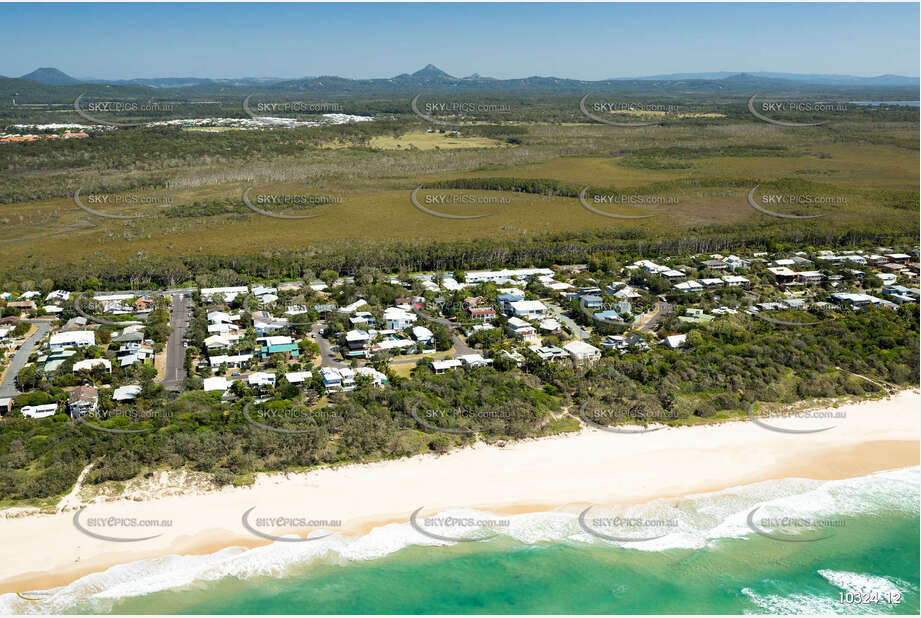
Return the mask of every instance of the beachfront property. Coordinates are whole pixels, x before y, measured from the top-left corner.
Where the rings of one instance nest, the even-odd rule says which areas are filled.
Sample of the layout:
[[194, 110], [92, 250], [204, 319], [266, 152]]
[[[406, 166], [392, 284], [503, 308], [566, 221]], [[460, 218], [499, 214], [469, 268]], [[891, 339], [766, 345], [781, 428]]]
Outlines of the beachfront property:
[[577, 340], [564, 344], [562, 347], [576, 365], [591, 364], [601, 358], [601, 350], [589, 344], [582, 341]]
[[57, 410], [58, 404], [54, 403], [47, 404], [30, 406], [23, 406], [20, 410], [21, 414], [26, 418], [38, 419], [53, 416]]
[[98, 389], [87, 385], [82, 385], [70, 393], [68, 406], [69, 412], [72, 418], [77, 418], [89, 414], [95, 414], [98, 408]]

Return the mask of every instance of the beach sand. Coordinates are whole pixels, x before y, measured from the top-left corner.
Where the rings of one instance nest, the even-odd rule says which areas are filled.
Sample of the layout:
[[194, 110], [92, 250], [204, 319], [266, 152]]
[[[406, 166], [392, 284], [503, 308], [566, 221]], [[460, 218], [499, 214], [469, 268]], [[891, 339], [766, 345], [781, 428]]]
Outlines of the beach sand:
[[[422, 516], [457, 508], [476, 508], [497, 513], [525, 513], [593, 505], [619, 506], [719, 490], [760, 481], [796, 477], [821, 480], [842, 479], [919, 464], [921, 393], [912, 389], [882, 400], [840, 405], [826, 418], [765, 420], [775, 427], [828, 430], [799, 434], [776, 432], [753, 422], [735, 422], [628, 435], [588, 428], [579, 433], [494, 446], [481, 444], [440, 456], [426, 455], [405, 459], [320, 469], [308, 472], [257, 476], [254, 486], [163, 498], [141, 502], [125, 500], [88, 504], [79, 516], [80, 526], [93, 533], [124, 538], [159, 536], [138, 542], [112, 542], [81, 533], [74, 524], [75, 511], [0, 519], [0, 541], [9, 559], [0, 562], [0, 593], [50, 589], [117, 564], [171, 554], [207, 554], [229, 546], [255, 547], [273, 542], [249, 533], [242, 523], [243, 514], [252, 507], [251, 526], [261, 517], [289, 517], [310, 520], [341, 520], [341, 525], [324, 529], [357, 536], [385, 523], [409, 521], [410, 513], [423, 506]], [[115, 517], [170, 521], [170, 526], [123, 528], [93, 527], [90, 519]], [[262, 532], [278, 535], [293, 533], [303, 536], [317, 526], [260, 528]]]

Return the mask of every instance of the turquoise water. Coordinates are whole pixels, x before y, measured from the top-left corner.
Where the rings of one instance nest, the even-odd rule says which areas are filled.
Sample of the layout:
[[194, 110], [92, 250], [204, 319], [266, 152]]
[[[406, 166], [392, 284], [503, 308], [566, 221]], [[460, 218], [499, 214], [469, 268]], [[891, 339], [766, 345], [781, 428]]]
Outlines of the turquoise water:
[[645, 552], [623, 548], [553, 543], [528, 545], [506, 539], [445, 547], [410, 547], [382, 559], [336, 565], [322, 564], [282, 578], [257, 577], [243, 581], [232, 578], [179, 591], [167, 591], [117, 602], [109, 610], [116, 613], [410, 613], [769, 613], [805, 612], [865, 613], [869, 607], [847, 606], [838, 601], [842, 589], [830, 583], [828, 576], [853, 581], [855, 587], [875, 587], [868, 575], [885, 577], [905, 594], [900, 605], [873, 605], [872, 612], [919, 614], [918, 575], [918, 518], [866, 516], [849, 522], [847, 533], [815, 543], [784, 543], [761, 537], [723, 540], [708, 548]]
[[[742, 614], [747, 613], [919, 614], [919, 508], [921, 469], [913, 468], [839, 481], [783, 479], [633, 507], [619, 512], [623, 517], [661, 517], [678, 523], [661, 539], [619, 545], [584, 533], [572, 511], [515, 515], [502, 535], [480, 542], [444, 544], [419, 535], [407, 524], [389, 524], [356, 538], [334, 535], [312, 543], [279, 543], [254, 549], [229, 548], [208, 556], [173, 556], [121, 565], [49, 592], [42, 602], [23, 601], [12, 595], [0, 595], [0, 613], [174, 613], [253, 614], [586, 613]], [[745, 517], [757, 507], [763, 515], [832, 519], [843, 523], [820, 534], [829, 538], [811, 542], [783, 542], [754, 533]], [[876, 594], [882, 602], [864, 605], [843, 603], [840, 596], [846, 592]], [[885, 603], [885, 596], [898, 594], [897, 604]], [[818, 538], [801, 531], [793, 537]]]

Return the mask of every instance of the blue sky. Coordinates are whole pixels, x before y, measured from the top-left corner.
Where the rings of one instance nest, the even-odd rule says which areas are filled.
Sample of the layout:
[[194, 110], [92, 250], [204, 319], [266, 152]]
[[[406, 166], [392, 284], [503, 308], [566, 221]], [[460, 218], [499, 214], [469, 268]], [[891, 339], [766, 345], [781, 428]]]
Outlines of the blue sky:
[[761, 71], [874, 75], [887, 73], [919, 76], [919, 4], [258, 4], [71, 4], [0, 4], [0, 23], [4, 23], [0, 75], [19, 76], [40, 67], [55, 67], [76, 77], [118, 78], [182, 76], [211, 77], [339, 75], [354, 78], [383, 77], [415, 71], [430, 63], [456, 76], [474, 73], [502, 78], [542, 75], [587, 79], [708, 71]]

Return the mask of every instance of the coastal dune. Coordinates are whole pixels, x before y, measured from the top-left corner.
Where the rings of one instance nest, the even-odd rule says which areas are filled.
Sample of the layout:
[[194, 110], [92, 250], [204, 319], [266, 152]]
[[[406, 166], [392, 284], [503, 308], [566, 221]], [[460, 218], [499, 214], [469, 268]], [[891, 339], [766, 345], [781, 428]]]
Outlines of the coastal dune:
[[[619, 507], [719, 490], [772, 479], [801, 478], [820, 480], [845, 479], [919, 464], [921, 393], [910, 389], [886, 399], [841, 405], [808, 419], [772, 418], [760, 422], [736, 422], [626, 434], [588, 428], [576, 434], [490, 446], [481, 443], [443, 456], [425, 455], [406, 459], [321, 469], [308, 472], [257, 476], [254, 486], [161, 498], [140, 502], [125, 500], [93, 503], [52, 515], [0, 517], [0, 541], [10, 559], [0, 562], [0, 593], [46, 590], [114, 565], [172, 554], [207, 554], [232, 546], [255, 547], [273, 543], [272, 536], [290, 534], [305, 536], [320, 529], [336, 534], [360, 535], [386, 523], [406, 523], [419, 508], [422, 517], [462, 508], [512, 514], [558, 510], [578, 511], [588, 505]], [[776, 429], [792, 429], [811, 433], [793, 433]]]

